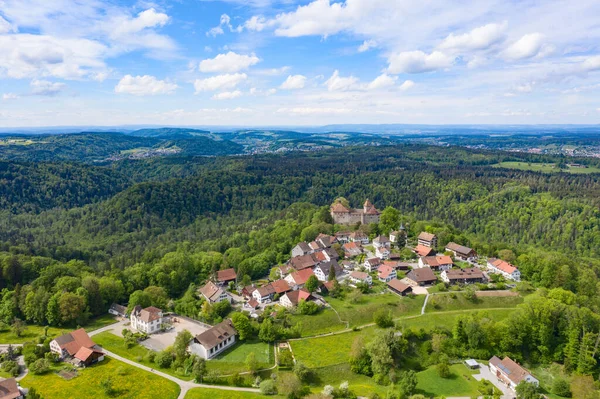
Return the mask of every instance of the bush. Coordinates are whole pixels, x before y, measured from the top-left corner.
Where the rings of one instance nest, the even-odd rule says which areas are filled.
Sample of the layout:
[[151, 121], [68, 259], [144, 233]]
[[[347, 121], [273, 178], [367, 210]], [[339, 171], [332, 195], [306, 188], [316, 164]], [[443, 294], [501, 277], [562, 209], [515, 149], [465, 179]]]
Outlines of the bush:
[[6, 372], [15, 377], [19, 374], [20, 370], [20, 367], [16, 361], [9, 360], [2, 363], [2, 369]]
[[150, 363], [154, 363], [156, 358], [156, 352], [149, 350], [146, 355], [145, 354], [144, 360]]
[[302, 315], [312, 315], [318, 312], [320, 308], [318, 304], [312, 301], [309, 301], [301, 300], [299, 304], [298, 305], [298, 309]]
[[157, 354], [155, 358], [157, 365], [161, 368], [168, 368], [172, 365], [173, 357], [171, 353], [166, 351], [162, 351]]
[[441, 282], [443, 283], [439, 283], [435, 286], [439, 292], [444, 292], [448, 290], [448, 289], [445, 283]]
[[29, 371], [37, 375], [46, 373], [50, 368], [50, 363], [45, 359], [38, 359], [29, 366]]
[[391, 312], [383, 309], [378, 309], [374, 314], [373, 318], [375, 323], [381, 328], [386, 328], [393, 327], [394, 325], [393, 317]]
[[236, 373], [229, 376], [228, 381], [228, 383], [232, 386], [242, 386], [243, 384], [243, 377], [238, 373]]
[[559, 396], [566, 397], [571, 397], [571, 392], [569, 383], [564, 379], [562, 378], [556, 378], [553, 382], [551, 392]]
[[271, 379], [266, 379], [260, 383], [260, 390], [261, 394], [266, 395], [275, 395], [277, 392], [276, 385], [275, 387], [275, 382]]

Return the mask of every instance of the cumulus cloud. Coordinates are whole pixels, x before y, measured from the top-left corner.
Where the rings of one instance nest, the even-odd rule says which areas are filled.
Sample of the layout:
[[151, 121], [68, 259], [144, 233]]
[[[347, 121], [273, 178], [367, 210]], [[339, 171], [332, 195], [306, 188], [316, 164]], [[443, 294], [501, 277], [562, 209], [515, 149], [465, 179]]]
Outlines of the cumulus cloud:
[[289, 75], [285, 81], [280, 85], [280, 89], [291, 90], [304, 88], [306, 81], [306, 77], [302, 75]]
[[194, 85], [197, 94], [204, 91], [211, 91], [233, 89], [239, 84], [247, 79], [247, 75], [244, 73], [237, 73], [235, 74], [227, 74], [219, 75], [204, 79], [199, 79], [195, 80]]
[[388, 75], [384, 73], [384, 74], [381, 75], [377, 77], [371, 82], [367, 85], [367, 89], [370, 90], [376, 90], [393, 86], [395, 83], [397, 79], [397, 77], [393, 77]]
[[405, 91], [410, 89], [415, 86], [415, 83], [411, 80], [407, 80], [403, 82], [399, 87], [400, 90]]
[[338, 70], [335, 70], [331, 77], [327, 80], [324, 84], [330, 92], [333, 91], [343, 91], [353, 89], [357, 83], [358, 83], [359, 79], [353, 76], [345, 77], [341, 77]]
[[123, 17], [118, 19], [116, 25], [112, 30], [112, 34], [118, 36], [131, 34], [140, 32], [148, 28], [163, 27], [169, 22], [170, 18], [167, 14], [158, 12], [153, 8], [151, 8], [141, 12], [134, 18]]
[[39, 80], [35, 79], [30, 82], [31, 94], [35, 95], [46, 96], [52, 96], [56, 95], [62, 91], [66, 86], [64, 83], [55, 82], [51, 82], [46, 80]]
[[220, 54], [211, 59], [206, 59], [200, 62], [199, 67], [200, 71], [205, 72], [237, 72], [248, 68], [260, 62], [260, 60], [255, 54], [248, 55], [238, 54], [232, 51], [225, 54]]
[[244, 28], [249, 29], [247, 30], [253, 31], [260, 32], [266, 28], [273, 25], [273, 22], [271, 21], [266, 20], [263, 16], [254, 16], [247, 20], [244, 24]]
[[263, 90], [254, 87], [250, 89], [249, 94], [255, 96], [269, 96], [274, 94], [277, 93], [277, 90], [273, 88], [267, 90]]
[[289, 66], [284, 66], [279, 68], [257, 69], [253, 70], [253, 74], [255, 75], [272, 76], [276, 76], [281, 75], [289, 71], [292, 68]]
[[391, 55], [388, 59], [388, 72], [393, 74], [406, 73], [420, 73], [432, 71], [450, 67], [454, 62], [453, 58], [439, 51], [435, 51], [429, 54], [427, 54], [421, 51], [410, 51]]
[[166, 81], [157, 79], [156, 77], [148, 75], [140, 76], [125, 75], [115, 87], [115, 92], [122, 94], [130, 94], [140, 96], [167, 94], [173, 93], [178, 87], [176, 84]]
[[14, 93], [4, 93], [2, 97], [3, 100], [5, 101], [14, 100], [19, 98], [19, 95], [18, 95]]
[[523, 36], [504, 51], [505, 58], [512, 60], [519, 60], [531, 58], [537, 56], [542, 57], [548, 54], [552, 51], [552, 47], [549, 45], [544, 43], [544, 36], [540, 33], [531, 33]]
[[467, 33], [456, 35], [453, 33], [449, 34], [441, 43], [439, 46], [440, 49], [460, 50], [480, 50], [485, 49], [498, 42], [504, 39], [507, 23], [505, 22], [501, 24], [492, 23], [476, 28]]
[[218, 26], [211, 28], [205, 35], [215, 37], [219, 35], [224, 34], [224, 28], [228, 29], [232, 32], [241, 32], [243, 28], [241, 25], [236, 28], [234, 28], [231, 23], [231, 18], [226, 14], [222, 14], [220, 18], [220, 22]]
[[591, 71], [600, 70], [600, 55], [596, 56], [593, 56], [586, 59], [583, 63], [583, 69], [587, 71]]
[[234, 90], [236, 91], [224, 92], [218, 93], [212, 96], [211, 98], [215, 100], [226, 100], [238, 98], [242, 96], [242, 92], [238, 90]]
[[376, 41], [371, 39], [372, 40], [365, 40], [358, 48], [358, 52], [363, 53], [361, 52], [365, 52], [373, 48], [377, 47], [377, 43]]
[[0, 17], [0, 34], [5, 34], [9, 33], [14, 32], [16, 31], [15, 27], [14, 27], [5, 19], [1, 16]]

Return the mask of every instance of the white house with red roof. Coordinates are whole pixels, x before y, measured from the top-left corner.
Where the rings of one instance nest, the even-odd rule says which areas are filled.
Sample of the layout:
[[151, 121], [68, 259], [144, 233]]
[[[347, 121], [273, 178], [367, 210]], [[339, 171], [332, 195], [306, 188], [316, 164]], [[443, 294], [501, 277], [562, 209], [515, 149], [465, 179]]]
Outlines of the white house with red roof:
[[489, 271], [496, 274], [501, 274], [506, 278], [515, 281], [520, 281], [520, 272], [517, 267], [503, 260], [494, 258], [489, 258], [487, 262], [487, 266]]
[[91, 364], [100, 361], [104, 360], [104, 353], [91, 339], [83, 328], [74, 331], [60, 336], [50, 342], [50, 348], [51, 352], [56, 353], [62, 359], [72, 359], [77, 363], [82, 366]]
[[142, 309], [143, 308], [137, 304], [132, 311], [130, 316], [131, 326], [135, 330], [143, 332], [147, 334], [152, 334], [160, 331], [163, 318], [163, 313], [161, 309], [152, 306]]
[[388, 282], [396, 278], [397, 274], [395, 269], [387, 265], [381, 265], [378, 270], [378, 277], [379, 281], [384, 282]]
[[526, 369], [521, 366], [510, 358], [506, 357], [502, 360], [495, 356], [489, 360], [489, 366], [490, 370], [500, 381], [504, 382], [507, 386], [513, 390], [523, 381], [536, 385], [539, 385], [539, 381]]

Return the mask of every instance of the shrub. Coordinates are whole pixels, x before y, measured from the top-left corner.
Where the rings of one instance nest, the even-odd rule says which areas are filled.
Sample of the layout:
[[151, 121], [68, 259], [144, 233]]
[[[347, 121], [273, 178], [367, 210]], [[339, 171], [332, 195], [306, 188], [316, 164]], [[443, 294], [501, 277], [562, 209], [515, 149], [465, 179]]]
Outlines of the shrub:
[[13, 376], [17, 376], [18, 375], [20, 371], [20, 367], [16, 361], [9, 360], [2, 363], [2, 369], [6, 372]]
[[261, 394], [266, 395], [275, 395], [277, 392], [276, 385], [275, 387], [275, 382], [271, 379], [266, 379], [260, 383], [260, 390]]
[[145, 356], [145, 360], [148, 362], [153, 363], [155, 362], [156, 354], [156, 352], [149, 350]]
[[49, 369], [50, 367], [50, 363], [45, 359], [38, 359], [29, 366], [29, 371], [37, 375], [46, 373]]
[[569, 383], [564, 379], [562, 378], [556, 378], [553, 382], [551, 392], [559, 396], [566, 397], [571, 397], [571, 392]]
[[375, 323], [381, 328], [386, 328], [393, 327], [394, 325], [393, 317], [391, 312], [383, 309], [379, 309], [374, 313], [373, 318]]
[[173, 357], [171, 353], [166, 351], [162, 351], [157, 354], [155, 358], [157, 365], [161, 368], [168, 368], [172, 365]]

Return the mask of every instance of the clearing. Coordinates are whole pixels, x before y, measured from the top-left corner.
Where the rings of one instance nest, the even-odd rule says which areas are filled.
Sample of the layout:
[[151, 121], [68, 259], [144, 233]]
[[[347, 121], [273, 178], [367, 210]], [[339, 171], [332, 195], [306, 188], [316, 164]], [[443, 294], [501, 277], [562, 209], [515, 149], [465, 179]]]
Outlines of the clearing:
[[575, 174], [581, 174], [600, 173], [600, 168], [592, 167], [582, 168], [572, 167], [568, 167], [562, 170], [558, 168], [556, 164], [550, 163], [539, 163], [517, 162], [503, 162], [491, 166], [497, 168], [503, 168], [523, 170], [539, 172], [546, 173], [554, 173], [563, 172]]
[[450, 366], [451, 375], [447, 378], [443, 378], [439, 376], [435, 366], [429, 368], [421, 372], [417, 373], [417, 393], [420, 393], [427, 397], [476, 397], [480, 395], [477, 389], [478, 382], [472, 376], [474, 373], [462, 364], [455, 364]]
[[501, 308], [513, 308], [520, 304], [524, 301], [522, 297], [518, 296], [500, 296], [496, 295], [492, 296], [478, 296], [472, 301], [467, 299], [463, 293], [460, 292], [443, 293], [431, 295], [426, 306], [426, 313], [430, 312], [434, 312], [458, 310], [478, 309]]

